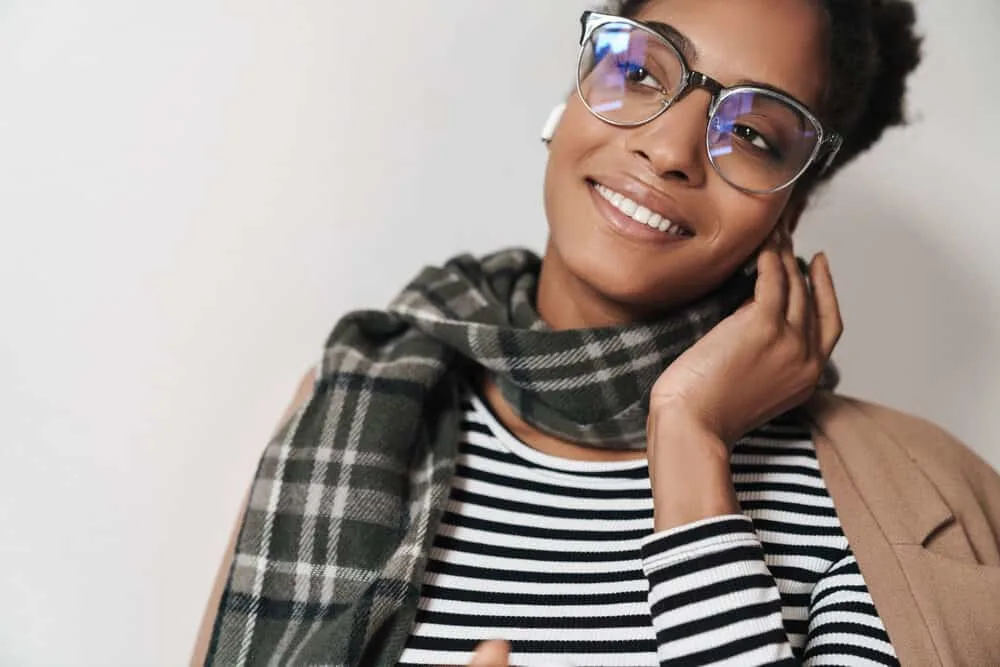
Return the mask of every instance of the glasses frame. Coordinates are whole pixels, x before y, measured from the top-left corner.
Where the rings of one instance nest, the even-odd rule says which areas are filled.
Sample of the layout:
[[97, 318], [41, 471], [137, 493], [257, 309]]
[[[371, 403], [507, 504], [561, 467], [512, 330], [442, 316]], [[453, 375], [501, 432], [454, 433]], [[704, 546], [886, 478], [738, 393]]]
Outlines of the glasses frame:
[[[576, 86], [578, 95], [587, 109], [600, 120], [619, 127], [637, 127], [655, 120], [686, 95], [697, 88], [707, 90], [712, 97], [708, 108], [705, 144], [707, 156], [717, 174], [732, 187], [751, 194], [771, 194], [789, 187], [799, 180], [816, 162], [820, 156], [826, 154], [826, 159], [819, 172], [821, 174], [830, 168], [843, 143], [843, 138], [839, 133], [826, 129], [816, 115], [806, 106], [791, 96], [772, 89], [751, 85], [725, 86], [708, 75], [692, 69], [681, 52], [670, 40], [650, 26], [636, 20], [593, 11], [585, 11], [580, 18], [582, 29], [577, 67]], [[710, 142], [711, 120], [722, 103], [733, 94], [751, 92], [776, 99], [796, 109], [816, 130], [817, 140], [811, 154], [801, 169], [784, 184], [765, 190], [756, 190], [738, 185], [725, 176], [712, 155]], [[682, 76], [678, 91], [671, 96], [665, 95], [660, 109], [647, 119], [636, 122], [615, 121], [602, 115], [591, 107], [582, 90], [581, 72], [587, 42], [596, 30], [613, 23], [626, 25], [644, 32], [668, 47], [676, 56], [681, 66]]]

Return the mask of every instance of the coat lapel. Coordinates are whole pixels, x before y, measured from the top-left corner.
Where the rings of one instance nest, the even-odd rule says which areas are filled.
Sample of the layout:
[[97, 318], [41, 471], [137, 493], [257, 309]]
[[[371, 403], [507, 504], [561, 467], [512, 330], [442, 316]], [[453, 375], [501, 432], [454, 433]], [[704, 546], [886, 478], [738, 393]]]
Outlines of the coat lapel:
[[813, 435], [820, 466], [843, 528], [897, 654], [904, 665], [941, 665], [941, 660], [896, 552], [899, 545], [922, 545], [927, 538], [954, 521], [954, 516], [935, 487], [895, 440], [849, 399], [821, 391], [805, 406], [813, 426]]

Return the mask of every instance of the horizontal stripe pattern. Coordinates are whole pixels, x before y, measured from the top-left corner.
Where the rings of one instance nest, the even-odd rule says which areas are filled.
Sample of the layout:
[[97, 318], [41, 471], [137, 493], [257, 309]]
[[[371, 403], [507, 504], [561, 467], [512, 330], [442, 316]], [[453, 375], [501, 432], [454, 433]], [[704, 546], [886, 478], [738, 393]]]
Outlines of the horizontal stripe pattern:
[[471, 393], [465, 402], [458, 461], [452, 491], [428, 560], [415, 623], [400, 662], [404, 665], [466, 665], [480, 640], [499, 637], [512, 643], [511, 664], [536, 665], [775, 665], [896, 664], [894, 652], [850, 551], [822, 479], [809, 433], [790, 425], [771, 428], [741, 442], [732, 455], [733, 473], [743, 514], [712, 519], [654, 534], [651, 490], [645, 461], [606, 463], [571, 461], [548, 456], [516, 440]]

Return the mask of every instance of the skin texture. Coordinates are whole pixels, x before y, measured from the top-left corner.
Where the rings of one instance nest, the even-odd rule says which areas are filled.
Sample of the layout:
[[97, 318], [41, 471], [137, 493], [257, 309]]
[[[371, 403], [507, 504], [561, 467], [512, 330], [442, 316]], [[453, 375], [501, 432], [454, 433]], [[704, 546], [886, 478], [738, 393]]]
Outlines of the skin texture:
[[[759, 275], [753, 300], [721, 323], [667, 368], [651, 391], [647, 452], [653, 496], [655, 530], [663, 531], [702, 519], [740, 512], [729, 466], [730, 448], [739, 435], [808, 399], [843, 329], [828, 261], [822, 254], [812, 259], [808, 284], [796, 268], [791, 238], [806, 200], [795, 188], [768, 195], [748, 195], [728, 185], [713, 171], [704, 149], [709, 94], [696, 90], [651, 123], [635, 128], [616, 128], [594, 117], [575, 95], [569, 97], [565, 114], [552, 140], [545, 182], [545, 205], [550, 232], [539, 285], [538, 310], [547, 323], [555, 329], [605, 326], [640, 321], [688, 303], [714, 290], [757, 251]], [[728, 85], [749, 79], [780, 88], [816, 110], [826, 82], [822, 17], [808, 0], [660, 0], [649, 3], [637, 19], [669, 23], [689, 38], [700, 54], [688, 64]], [[620, 235], [604, 216], [591, 191], [592, 180], [630, 196], [655, 191], [657, 200], [683, 217], [695, 236], [673, 243], [642, 242]], [[501, 422], [527, 444], [552, 455], [589, 460], [617, 460], [638, 454], [588, 449], [541, 434], [515, 416], [495, 386], [485, 379], [483, 394]], [[497, 654], [481, 664], [506, 665], [501, 653]]]

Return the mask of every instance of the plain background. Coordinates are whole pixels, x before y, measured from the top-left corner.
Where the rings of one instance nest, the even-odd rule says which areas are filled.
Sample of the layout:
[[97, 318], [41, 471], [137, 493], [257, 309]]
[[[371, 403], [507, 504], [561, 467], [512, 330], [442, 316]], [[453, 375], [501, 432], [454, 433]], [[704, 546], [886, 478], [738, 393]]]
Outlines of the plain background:
[[[175, 0], [170, 2], [1, 0], [0, 15], [0, 411], [3, 436], [0, 496], [0, 665], [179, 665], [186, 661], [215, 569], [260, 451], [303, 371], [317, 359], [325, 336], [337, 317], [353, 307], [383, 305], [419, 267], [462, 251], [484, 252], [512, 244], [541, 249], [545, 236], [540, 184], [546, 153], [536, 137], [549, 109], [571, 86], [580, 2], [501, 1]], [[937, 420], [1000, 465], [1000, 202], [1000, 165], [999, 6], [995, 0], [921, 0], [927, 62], [912, 82], [912, 127], [891, 133], [829, 189], [803, 223], [799, 250], [827, 249], [838, 283], [848, 330], [837, 353], [846, 391]]]

